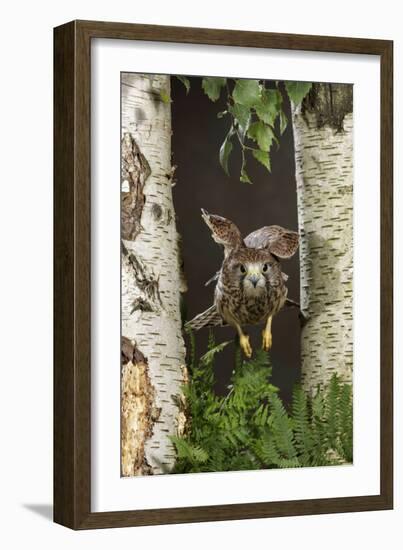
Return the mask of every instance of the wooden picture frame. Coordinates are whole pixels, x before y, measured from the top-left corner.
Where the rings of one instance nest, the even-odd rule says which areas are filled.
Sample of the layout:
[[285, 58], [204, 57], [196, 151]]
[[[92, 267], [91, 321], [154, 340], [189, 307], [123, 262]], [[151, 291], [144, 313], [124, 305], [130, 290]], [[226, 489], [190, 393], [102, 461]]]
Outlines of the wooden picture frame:
[[[393, 438], [392, 307], [392, 261], [393, 96], [392, 74], [393, 68], [393, 42], [381, 40], [298, 35], [86, 21], [73, 21], [54, 29], [54, 296], [54, 521], [73, 529], [82, 529], [256, 518], [389, 509], [393, 507]], [[91, 417], [90, 368], [91, 299], [90, 286], [90, 231], [91, 209], [90, 182], [90, 124], [91, 42], [93, 38], [168, 42], [362, 54], [381, 56], [381, 269], [381, 405], [380, 418], [381, 422], [380, 493], [375, 495], [350, 497], [142, 510], [133, 510], [92, 513], [90, 502], [91, 459], [90, 452]]]

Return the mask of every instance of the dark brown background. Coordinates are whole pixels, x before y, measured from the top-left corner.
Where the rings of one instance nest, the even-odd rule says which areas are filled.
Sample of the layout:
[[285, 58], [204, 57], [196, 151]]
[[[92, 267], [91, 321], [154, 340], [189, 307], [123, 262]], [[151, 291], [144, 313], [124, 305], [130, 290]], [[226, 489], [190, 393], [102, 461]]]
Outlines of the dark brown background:
[[[219, 163], [219, 150], [230, 125], [229, 117], [217, 118], [217, 113], [225, 108], [225, 93], [215, 104], [203, 93], [200, 77], [190, 78], [191, 88], [188, 96], [182, 83], [172, 76], [172, 140], [173, 164], [177, 166], [174, 198], [178, 229], [182, 236], [185, 273], [188, 285], [186, 298], [187, 318], [191, 318], [211, 305], [213, 301], [214, 283], [205, 288], [205, 282], [219, 269], [223, 256], [222, 248], [211, 239], [210, 232], [200, 216], [200, 208], [227, 217], [236, 223], [245, 237], [250, 232], [264, 225], [278, 224], [294, 230], [298, 229], [293, 136], [290, 123], [280, 140], [280, 147], [273, 146], [271, 154], [272, 166], [271, 174], [253, 158], [248, 161], [247, 171], [254, 185], [239, 182], [241, 155], [235, 141], [229, 164], [231, 177], [226, 175]], [[273, 372], [272, 382], [280, 388], [283, 399], [288, 401], [293, 387], [300, 377], [300, 325], [297, 309], [286, 309], [279, 313], [273, 323], [273, 347], [271, 353]], [[234, 346], [230, 343], [218, 357], [216, 363], [217, 391], [224, 394], [233, 368]], [[287, 284], [290, 298], [299, 301], [299, 261], [297, 253], [292, 259], [282, 261], [282, 270], [290, 276]], [[247, 328], [254, 349], [261, 345], [261, 331], [263, 326]], [[199, 355], [206, 351], [207, 329], [203, 329], [197, 333], [196, 342]], [[216, 328], [215, 334], [218, 341], [233, 339], [234, 330], [230, 328]], [[285, 97], [287, 117], [290, 121], [289, 103]]]

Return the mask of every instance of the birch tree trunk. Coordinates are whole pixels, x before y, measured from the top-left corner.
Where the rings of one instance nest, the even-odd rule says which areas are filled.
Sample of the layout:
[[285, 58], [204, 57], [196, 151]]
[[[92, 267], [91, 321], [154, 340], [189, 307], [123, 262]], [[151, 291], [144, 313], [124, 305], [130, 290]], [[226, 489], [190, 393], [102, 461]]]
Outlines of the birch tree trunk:
[[301, 237], [300, 254], [301, 278], [301, 310], [305, 320], [302, 330], [301, 350], [302, 360], [302, 383], [306, 390], [315, 390], [318, 384], [326, 385], [334, 372], [347, 382], [351, 382], [353, 362], [352, 318], [353, 300], [353, 98], [352, 85], [336, 84], [314, 84], [309, 94], [299, 106], [292, 105], [292, 120], [294, 133], [299, 224]]
[[172, 192], [170, 85], [170, 77], [132, 74], [122, 74], [121, 90], [122, 96], [122, 199], [121, 216], [122, 238], [122, 288], [121, 303], [122, 325], [121, 430], [121, 476], [167, 473], [173, 467], [175, 455], [168, 436], [182, 434], [186, 420], [180, 388], [186, 379], [185, 354], [179, 305], [180, 301], [180, 260]]

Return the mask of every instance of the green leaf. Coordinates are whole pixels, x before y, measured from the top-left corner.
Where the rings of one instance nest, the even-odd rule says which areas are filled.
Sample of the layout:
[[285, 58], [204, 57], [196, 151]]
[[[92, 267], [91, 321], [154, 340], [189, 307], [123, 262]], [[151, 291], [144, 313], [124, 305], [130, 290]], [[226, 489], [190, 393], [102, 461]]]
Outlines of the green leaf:
[[204, 354], [200, 359], [200, 363], [203, 365], [206, 365], [212, 362], [216, 354], [220, 353], [230, 342], [231, 341], [225, 341], [215, 346]]
[[254, 149], [252, 153], [255, 158], [270, 172], [271, 170], [271, 163], [269, 154], [267, 151], [263, 151], [259, 149]]
[[169, 92], [165, 89], [161, 89], [159, 93], [161, 99], [163, 103], [167, 104], [170, 103], [171, 100]]
[[326, 407], [327, 438], [329, 446], [334, 449], [336, 446], [337, 438], [340, 431], [339, 420], [339, 412], [338, 408], [339, 404], [340, 385], [336, 374], [333, 374], [328, 389]]
[[292, 408], [293, 422], [293, 426], [295, 437], [295, 444], [302, 458], [303, 464], [307, 465], [310, 464], [310, 458], [313, 445], [313, 442], [311, 434], [311, 426], [308, 407], [308, 397], [304, 390], [299, 386], [296, 386], [293, 391]]
[[303, 82], [285, 81], [285, 86], [290, 99], [295, 105], [299, 105], [310, 90], [313, 84], [308, 82]]
[[178, 458], [189, 459], [193, 463], [205, 463], [208, 459], [208, 454], [205, 450], [198, 446], [191, 444], [184, 439], [180, 438], [176, 436], [169, 436], [170, 439], [175, 446]]
[[189, 93], [190, 89], [190, 82], [188, 78], [184, 76], [178, 75], [177, 74], [177, 79], [185, 86], [186, 90], [186, 95]]
[[244, 168], [242, 168], [240, 177], [240, 181], [244, 183], [247, 183], [252, 184], [252, 182], [249, 177]]
[[238, 79], [236, 82], [233, 92], [233, 98], [235, 102], [248, 107], [251, 107], [255, 105], [260, 101], [261, 87], [258, 80]]
[[274, 89], [264, 89], [262, 92], [261, 97], [259, 102], [255, 104], [255, 109], [258, 116], [262, 121], [273, 126], [275, 121], [281, 110], [281, 104], [282, 100], [281, 95], [279, 91]]
[[258, 121], [251, 124], [248, 130], [247, 135], [256, 142], [261, 150], [265, 151], [269, 151], [272, 143], [275, 138], [274, 133], [271, 127], [261, 121]]
[[[283, 468], [321, 466], [353, 461], [353, 417], [351, 385], [342, 385], [340, 380], [333, 379], [328, 386], [319, 390], [313, 398], [300, 387], [294, 389], [291, 406], [286, 408], [279, 395], [279, 390], [270, 383], [272, 372], [269, 355], [262, 350], [257, 350], [252, 359], [242, 361], [234, 359], [235, 365], [227, 395], [219, 397], [216, 393], [213, 372], [213, 356], [224, 344], [216, 345], [214, 333], [211, 329], [208, 336], [206, 365], [191, 369], [189, 383], [181, 388], [189, 410], [191, 422], [185, 437], [168, 436], [174, 446], [176, 457], [174, 473], [214, 472], [266, 468]], [[171, 396], [175, 404], [182, 403], [178, 397]], [[245, 171], [245, 156], [241, 169]], [[193, 349], [191, 355], [195, 353], [193, 341]], [[238, 343], [234, 351], [239, 350]]]
[[352, 396], [352, 390], [351, 385], [344, 384], [341, 390], [339, 402], [341, 434], [340, 435], [340, 442], [339, 446], [342, 454], [348, 462], [352, 462], [353, 458], [353, 419]]
[[211, 101], [215, 102], [219, 98], [221, 91], [222, 87], [226, 86], [226, 78], [218, 77], [204, 77], [202, 80], [202, 87], [204, 91]]
[[233, 116], [237, 123], [240, 131], [243, 137], [244, 137], [248, 128], [250, 123], [251, 115], [250, 108], [238, 103], [234, 103], [233, 105], [229, 106], [229, 110]]
[[282, 136], [288, 124], [288, 120], [286, 116], [282, 110], [280, 112], [280, 133]]
[[292, 459], [296, 457], [297, 453], [295, 446], [294, 434], [292, 428], [292, 422], [281, 400], [275, 393], [270, 396], [271, 413], [269, 423], [272, 429], [275, 442], [278, 449], [287, 459]]
[[220, 163], [226, 174], [229, 175], [229, 170], [228, 165], [229, 157], [233, 147], [231, 140], [232, 136], [234, 132], [232, 126], [226, 137], [220, 149], [219, 153], [219, 157]]

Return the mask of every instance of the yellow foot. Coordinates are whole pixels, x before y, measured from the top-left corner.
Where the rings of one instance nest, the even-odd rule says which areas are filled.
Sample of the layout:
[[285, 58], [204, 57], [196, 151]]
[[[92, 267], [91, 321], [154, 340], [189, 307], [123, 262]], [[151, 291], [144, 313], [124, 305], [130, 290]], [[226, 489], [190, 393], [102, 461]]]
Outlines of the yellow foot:
[[271, 331], [265, 330], [264, 330], [262, 334], [263, 337], [262, 342], [262, 347], [264, 351], [268, 351], [271, 349], [272, 345], [272, 336]]
[[245, 335], [241, 335], [243, 336], [240, 336], [240, 345], [243, 351], [243, 352], [247, 358], [251, 358], [252, 354], [252, 350], [249, 339], [249, 336]]

